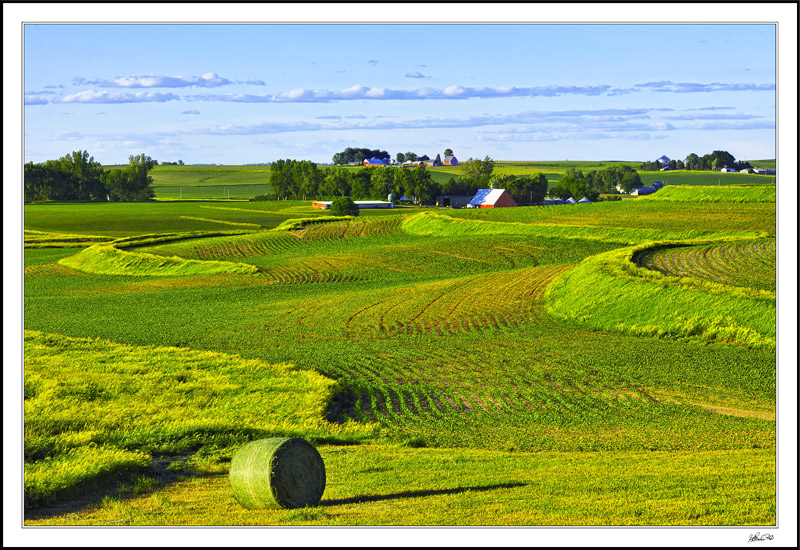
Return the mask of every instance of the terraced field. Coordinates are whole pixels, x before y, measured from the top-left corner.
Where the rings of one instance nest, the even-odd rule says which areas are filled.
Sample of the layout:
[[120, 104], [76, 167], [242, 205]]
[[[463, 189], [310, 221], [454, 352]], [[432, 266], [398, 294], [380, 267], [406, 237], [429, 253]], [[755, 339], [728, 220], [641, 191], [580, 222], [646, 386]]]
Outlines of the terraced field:
[[637, 265], [661, 272], [666, 275], [681, 277], [694, 277], [729, 285], [775, 291], [776, 285], [776, 262], [775, 239], [760, 241], [752, 241], [722, 245], [689, 246], [657, 249], [636, 256]]
[[[179, 228], [142, 235], [137, 228], [117, 240], [49, 248], [43, 232], [25, 253], [25, 322], [34, 364], [41, 368], [26, 383], [26, 411], [34, 413], [48, 395], [48, 421], [29, 424], [25, 453], [37, 480], [47, 479], [51, 467], [79, 470], [77, 461], [92, 461], [91, 442], [102, 443], [102, 466], [89, 471], [127, 473], [133, 452], [137, 468], [179, 456], [199, 472], [221, 472], [243, 440], [284, 432], [335, 445], [368, 441], [415, 447], [467, 448], [497, 452], [562, 452], [566, 465], [577, 452], [763, 452], [775, 446], [775, 263], [774, 212], [768, 203], [714, 203], [709, 205], [639, 202], [595, 205], [583, 210], [523, 208], [474, 213], [393, 212], [327, 221], [298, 205], [280, 205], [280, 212], [208, 205], [163, 205]], [[255, 413], [251, 368], [283, 374], [312, 372], [320, 384], [308, 411]], [[169, 408], [128, 434], [118, 428], [135, 400], [143, 398], [154, 411], [161, 392], [169, 396]], [[138, 395], [113, 374], [139, 355], [155, 359]], [[105, 416], [67, 423], [57, 412], [80, 406], [75, 395], [89, 395]], [[653, 310], [695, 317], [685, 330], [648, 330]], [[287, 230], [245, 227], [264, 219], [287, 218], [290, 211], [311, 221], [286, 224]], [[216, 220], [240, 226], [204, 225], [190, 233], [183, 228], [187, 217], [208, 217], [211, 207]], [[67, 479], [57, 493], [37, 484], [35, 497], [43, 502], [74, 490]], [[190, 372], [179, 365], [185, 353], [202, 353], [203, 363]], [[277, 381], [262, 398], [280, 404], [285, 390]], [[636, 331], [598, 317], [598, 310], [636, 325]], [[62, 383], [46, 373], [51, 366], [65, 373]], [[217, 406], [219, 418], [196, 412]], [[659, 234], [669, 239], [656, 246], [651, 240]], [[719, 316], [703, 300], [728, 312]], [[54, 234], [54, 247], [69, 242]], [[660, 279], [681, 281], [671, 287]]]

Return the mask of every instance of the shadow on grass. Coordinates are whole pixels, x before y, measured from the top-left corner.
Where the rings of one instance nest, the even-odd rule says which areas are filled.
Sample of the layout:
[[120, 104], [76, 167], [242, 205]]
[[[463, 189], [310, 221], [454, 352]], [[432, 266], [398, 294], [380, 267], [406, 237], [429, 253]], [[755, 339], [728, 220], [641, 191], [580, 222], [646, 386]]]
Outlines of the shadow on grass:
[[319, 504], [324, 507], [374, 502], [401, 499], [443, 495], [459, 494], [469, 492], [478, 492], [519, 487], [527, 485], [526, 483], [518, 482], [504, 483], [484, 486], [462, 487], [450, 489], [425, 490], [407, 491], [383, 495], [361, 495], [342, 499], [324, 500]]

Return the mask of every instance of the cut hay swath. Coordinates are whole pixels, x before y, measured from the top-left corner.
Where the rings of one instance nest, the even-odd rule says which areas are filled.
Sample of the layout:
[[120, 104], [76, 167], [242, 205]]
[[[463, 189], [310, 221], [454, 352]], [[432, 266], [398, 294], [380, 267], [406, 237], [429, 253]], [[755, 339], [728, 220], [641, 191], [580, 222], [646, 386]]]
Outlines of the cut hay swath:
[[271, 508], [277, 506], [284, 508], [297, 508], [318, 505], [324, 492], [326, 480], [324, 463], [317, 449], [301, 438], [272, 438], [255, 441], [245, 445], [233, 456], [229, 476], [234, 495], [241, 505], [249, 509]]

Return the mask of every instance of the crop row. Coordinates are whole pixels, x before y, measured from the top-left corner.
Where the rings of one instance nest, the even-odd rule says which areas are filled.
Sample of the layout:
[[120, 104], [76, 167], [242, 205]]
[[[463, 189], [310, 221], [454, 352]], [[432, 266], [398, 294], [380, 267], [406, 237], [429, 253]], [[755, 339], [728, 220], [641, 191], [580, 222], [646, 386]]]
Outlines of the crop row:
[[301, 239], [305, 241], [322, 241], [355, 237], [379, 236], [395, 233], [399, 228], [401, 216], [387, 216], [386, 217], [354, 220], [340, 222], [316, 224], [310, 225], [300, 233]]
[[211, 260], [229, 258], [239, 258], [263, 255], [277, 255], [298, 247], [302, 244], [296, 237], [285, 235], [275, 235], [268, 238], [237, 238], [220, 242], [214, 242], [196, 246], [192, 248], [189, 254], [203, 260]]
[[648, 251], [635, 258], [637, 265], [671, 276], [684, 277], [694, 277], [730, 285], [750, 287], [775, 291], [775, 277], [776, 261], [774, 240], [770, 240], [718, 245], [690, 246], [656, 249]]
[[346, 379], [354, 397], [354, 405], [347, 416], [359, 421], [376, 421], [395, 427], [416, 423], [429, 423], [449, 419], [456, 420], [463, 415], [478, 414], [492, 417], [519, 416], [556, 424], [607, 415], [611, 412], [625, 417], [628, 410], [643, 406], [657, 406], [659, 401], [645, 389], [627, 380], [595, 376], [573, 375], [551, 375], [539, 365], [517, 360], [519, 350], [517, 346], [500, 343], [490, 350], [482, 349], [480, 357], [465, 350], [427, 350], [425, 356], [405, 360], [377, 355], [364, 355], [334, 374]]
[[436, 333], [440, 335], [484, 330], [501, 327], [516, 327], [524, 323], [537, 321], [541, 318], [538, 303], [538, 295], [550, 280], [570, 266], [565, 264], [513, 270], [497, 274], [482, 275], [420, 285], [394, 292], [389, 297], [376, 301], [357, 311], [348, 319], [347, 326], [348, 333], [363, 331], [376, 331], [389, 334]]
[[267, 282], [274, 284], [299, 284], [318, 283], [341, 282], [350, 282], [356, 280], [355, 276], [343, 274], [337, 271], [320, 271], [308, 263], [302, 262], [289, 266], [265, 268], [259, 272]]
[[89, 276], [89, 274], [80, 272], [57, 264], [38, 264], [36, 265], [31, 265], [24, 268], [24, 274], [25, 278], [35, 278], [49, 276]]

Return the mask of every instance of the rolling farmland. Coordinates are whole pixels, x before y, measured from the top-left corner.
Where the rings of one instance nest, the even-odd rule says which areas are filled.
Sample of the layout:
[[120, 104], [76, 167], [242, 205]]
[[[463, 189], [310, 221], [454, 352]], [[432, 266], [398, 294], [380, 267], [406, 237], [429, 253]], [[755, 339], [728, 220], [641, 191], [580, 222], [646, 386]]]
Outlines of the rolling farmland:
[[[259, 523], [253, 515], [244, 518], [219, 495], [217, 511], [176, 512], [173, 504], [193, 490], [220, 495], [231, 456], [245, 441], [274, 435], [303, 437], [319, 446], [336, 482], [319, 507], [299, 515], [268, 515], [266, 524], [449, 524], [444, 498], [462, 498], [452, 461], [492, 479], [464, 482], [478, 491], [462, 496], [467, 524], [494, 524], [473, 514], [479, 499], [527, 496], [510, 523], [525, 525], [703, 525], [774, 525], [776, 227], [774, 193], [675, 185], [671, 201], [652, 197], [587, 205], [476, 210], [400, 209], [362, 212], [358, 218], [336, 219], [302, 202], [26, 205], [25, 295], [26, 365], [25, 422], [26, 504], [31, 505], [30, 523], [73, 524], [125, 520], [126, 524]], [[610, 503], [579, 512], [575, 503], [553, 510], [530, 496], [521, 472], [511, 473], [503, 464], [573, 474], [565, 489], [576, 503], [595, 483], [610, 488], [648, 459], [655, 476], [626, 487], [626, 501], [646, 493], [669, 504], [643, 513]], [[369, 490], [392, 493], [415, 490], [431, 500], [410, 500], [402, 515], [386, 515], [352, 498]], [[73, 507], [70, 518], [47, 510], [89, 491], [111, 496], [119, 505]], [[694, 461], [707, 465], [692, 477], [686, 498], [675, 496], [668, 474]], [[428, 469], [417, 484], [401, 485], [406, 468]], [[712, 502], [701, 496], [708, 485], [729, 487]], [[732, 481], [743, 468], [751, 468], [747, 485]], [[151, 494], [163, 499], [154, 509], [140, 500]], [[366, 467], [343, 459], [345, 451], [361, 457]], [[605, 471], [595, 470], [600, 462], [616, 464]], [[426, 521], [422, 508], [437, 509]]]

